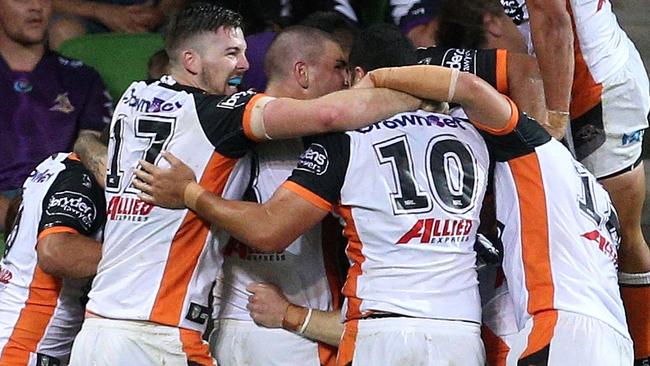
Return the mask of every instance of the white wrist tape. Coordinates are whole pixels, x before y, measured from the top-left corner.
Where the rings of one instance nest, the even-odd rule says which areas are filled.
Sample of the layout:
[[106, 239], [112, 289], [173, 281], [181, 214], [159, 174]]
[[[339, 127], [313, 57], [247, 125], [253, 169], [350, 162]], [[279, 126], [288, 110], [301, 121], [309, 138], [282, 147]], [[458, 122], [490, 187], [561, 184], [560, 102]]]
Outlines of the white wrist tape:
[[297, 333], [302, 335], [305, 331], [310, 321], [312, 316], [313, 310], [314, 309], [310, 308], [309, 307], [308, 312], [304, 321]]

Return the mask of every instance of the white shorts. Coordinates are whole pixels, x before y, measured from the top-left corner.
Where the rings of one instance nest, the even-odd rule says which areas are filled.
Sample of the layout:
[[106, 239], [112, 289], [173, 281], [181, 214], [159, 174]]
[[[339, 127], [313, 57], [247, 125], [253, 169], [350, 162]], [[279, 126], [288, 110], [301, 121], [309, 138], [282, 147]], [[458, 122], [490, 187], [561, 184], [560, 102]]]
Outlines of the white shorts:
[[382, 366], [404, 365], [415, 366], [483, 366], [485, 362], [485, 354], [480, 335], [480, 328], [478, 324], [460, 321], [452, 321], [402, 317], [366, 319], [347, 321], [338, 354], [337, 365]]
[[500, 285], [492, 294], [492, 298], [485, 302], [482, 307], [482, 316], [483, 320], [482, 333], [482, 337], [486, 351], [487, 364], [490, 366], [504, 366], [506, 363], [506, 359], [511, 347], [512, 339], [518, 332], [515, 309], [513, 301], [508, 291], [505, 279]]
[[289, 365], [320, 366], [323, 357], [323, 365], [335, 363], [336, 349], [333, 347], [325, 346], [285, 330], [276, 328], [274, 329], [261, 327], [250, 321], [222, 319], [215, 323], [215, 328], [210, 336], [210, 350], [215, 357], [219, 366], [238, 366], [242, 365], [253, 366], [268, 366], [272, 365], [283, 366]]
[[[641, 157], [644, 130], [648, 127], [648, 114], [650, 110], [650, 100], [648, 76], [642, 61], [636, 50], [632, 45], [629, 59], [623, 68], [609, 78], [602, 82], [601, 104], [590, 111], [585, 115], [572, 121], [572, 128], [576, 151], [581, 163], [599, 179], [621, 171], [633, 165]], [[604, 130], [604, 143], [591, 153], [587, 143], [580, 143], [580, 130], [576, 130], [578, 120], [587, 123], [598, 129]], [[587, 133], [593, 127], [587, 126], [583, 133]]]
[[538, 324], [540, 329], [547, 328], [550, 333], [550, 342], [528, 339], [534, 324], [531, 318], [521, 331], [510, 339], [509, 345], [511, 349], [507, 359], [507, 365], [515, 366], [528, 345], [538, 343], [536, 348], [543, 347], [538, 351], [530, 354], [522, 364], [528, 365], [571, 366], [581, 365], [598, 366], [629, 366], [633, 364], [633, 352], [631, 339], [621, 334], [605, 323], [595, 318], [575, 313], [558, 311], [557, 320], [553, 326], [549, 316], [551, 324], [547, 324], [543, 321]]
[[186, 366], [190, 365], [211, 366], [215, 364], [210, 356], [207, 344], [201, 340], [201, 335], [195, 331], [143, 322], [97, 318], [86, 318], [73, 346], [70, 365], [83, 366], [114, 366], [118, 365], [157, 366], [163, 365], [172, 366]]

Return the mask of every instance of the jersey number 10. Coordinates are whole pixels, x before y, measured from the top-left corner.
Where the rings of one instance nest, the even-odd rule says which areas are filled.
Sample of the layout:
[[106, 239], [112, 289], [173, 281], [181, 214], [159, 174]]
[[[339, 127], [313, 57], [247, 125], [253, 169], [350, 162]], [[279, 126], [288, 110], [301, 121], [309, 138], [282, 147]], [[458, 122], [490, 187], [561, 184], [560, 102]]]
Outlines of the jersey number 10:
[[477, 168], [476, 158], [468, 146], [451, 135], [445, 135], [437, 136], [430, 140], [426, 149], [425, 157], [426, 161], [425, 168], [429, 189], [425, 190], [416, 180], [416, 171], [410, 145], [407, 137], [403, 135], [373, 145], [380, 164], [390, 164], [397, 191], [390, 194], [392, 208], [395, 215], [421, 213], [430, 212], [433, 208], [432, 193], [440, 207], [446, 211], [457, 214], [467, 212], [475, 206], [478, 185], [476, 172]]

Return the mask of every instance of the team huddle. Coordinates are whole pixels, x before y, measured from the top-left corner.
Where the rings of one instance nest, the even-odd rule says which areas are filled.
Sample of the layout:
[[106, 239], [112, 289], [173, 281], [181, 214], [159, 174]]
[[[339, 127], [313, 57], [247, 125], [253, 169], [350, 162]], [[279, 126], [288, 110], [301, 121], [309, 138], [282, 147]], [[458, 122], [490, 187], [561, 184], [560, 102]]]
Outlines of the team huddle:
[[[573, 97], [566, 100], [548, 85], [548, 73], [527, 66], [534, 57], [517, 55], [509, 50], [442, 47], [416, 48], [394, 27], [373, 26], [359, 32], [348, 55], [330, 34], [305, 26], [290, 26], [277, 35], [266, 54], [265, 69], [268, 81], [266, 91], [237, 91], [237, 83], [249, 68], [239, 14], [211, 4], [193, 3], [177, 14], [169, 26], [165, 46], [170, 59], [170, 73], [157, 80], [133, 82], [118, 102], [110, 125], [101, 138], [88, 138], [75, 145], [75, 153], [60, 153], [43, 161], [25, 181], [0, 269], [0, 365], [608, 365], [643, 365], [650, 360], [649, 314], [650, 268], [622, 267], [650, 257], [647, 244], [629, 245], [633, 212], [602, 182], [641, 172], [641, 142], [628, 137], [645, 128], [650, 107], [647, 75], [632, 43], [618, 25], [607, 1], [569, 0], [578, 45]], [[342, 223], [348, 267], [343, 285], [333, 273], [337, 224]], [[508, 3], [520, 26], [531, 31], [525, 5]], [[583, 17], [608, 29], [609, 41], [588, 31]], [[571, 123], [575, 146], [568, 142], [566, 123]], [[604, 136], [597, 147], [587, 134]], [[211, 318], [216, 322], [210, 335], [205, 331]]]

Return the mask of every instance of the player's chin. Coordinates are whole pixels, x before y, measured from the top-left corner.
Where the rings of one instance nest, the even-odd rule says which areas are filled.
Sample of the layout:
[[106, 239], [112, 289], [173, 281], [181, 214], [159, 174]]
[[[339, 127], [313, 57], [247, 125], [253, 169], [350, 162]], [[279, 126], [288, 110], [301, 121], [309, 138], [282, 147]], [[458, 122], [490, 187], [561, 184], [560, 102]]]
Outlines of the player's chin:
[[225, 95], [227, 95], [229, 96], [237, 92], [238, 92], [238, 90], [236, 86], [226, 85], [224, 91], [225, 91]]

